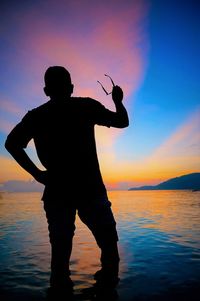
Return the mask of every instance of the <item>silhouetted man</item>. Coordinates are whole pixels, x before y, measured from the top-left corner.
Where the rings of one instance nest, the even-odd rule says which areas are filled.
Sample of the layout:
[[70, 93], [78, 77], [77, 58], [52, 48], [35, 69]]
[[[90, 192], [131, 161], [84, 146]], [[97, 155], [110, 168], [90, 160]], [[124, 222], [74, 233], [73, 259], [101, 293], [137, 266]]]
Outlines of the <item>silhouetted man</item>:
[[[73, 287], [70, 275], [69, 263], [72, 247], [72, 243], [75, 227], [75, 216], [77, 210], [81, 220], [87, 225], [92, 232], [101, 251], [101, 270], [96, 273], [95, 277], [99, 286], [115, 286], [118, 281], [118, 273], [119, 257], [117, 244], [118, 238], [115, 221], [107, 195], [106, 189], [102, 179], [97, 156], [95, 141], [94, 128], [95, 124], [103, 126], [121, 128], [127, 127], [129, 122], [127, 112], [122, 103], [123, 93], [120, 87], [114, 86], [112, 92], [112, 97], [116, 107], [116, 112], [110, 111], [97, 101], [91, 98], [71, 97], [73, 90], [70, 74], [64, 67], [58, 66], [48, 67], [44, 77], [45, 84], [44, 93], [51, 98], [46, 103], [28, 112], [9, 134], [5, 143], [5, 147], [19, 164], [39, 182], [45, 185], [44, 193], [42, 198], [47, 219], [51, 246], [51, 267], [50, 286], [54, 288]], [[32, 138], [39, 158], [46, 170], [41, 170], [33, 163], [24, 150]]]

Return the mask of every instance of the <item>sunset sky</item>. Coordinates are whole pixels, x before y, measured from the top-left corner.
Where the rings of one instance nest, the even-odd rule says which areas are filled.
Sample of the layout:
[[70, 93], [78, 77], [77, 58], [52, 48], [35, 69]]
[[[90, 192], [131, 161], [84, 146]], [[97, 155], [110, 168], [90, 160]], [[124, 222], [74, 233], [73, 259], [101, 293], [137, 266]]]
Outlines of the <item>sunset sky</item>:
[[[46, 69], [53, 65], [63, 65], [70, 71], [75, 88], [73, 96], [89, 96], [98, 100], [108, 108], [114, 110], [111, 96], [106, 96], [96, 80], [100, 81], [111, 91], [111, 84], [104, 74], [109, 74], [117, 84], [124, 89], [124, 103], [129, 113], [130, 127], [123, 129], [96, 127], [96, 139], [101, 169], [106, 186], [110, 189], [125, 189], [146, 184], [155, 184], [176, 176], [200, 171], [200, 27], [200, 1], [190, 0], [186, 1], [170, 0], [104, 0], [100, 1], [88, 0], [2, 0], [0, 6], [0, 17], [1, 21], [0, 32], [1, 39], [0, 50], [0, 70], [0, 183], [10, 180], [30, 180], [30, 175], [21, 169], [4, 148], [4, 143], [8, 133], [27, 111], [42, 104], [48, 100], [43, 92], [43, 76]], [[32, 141], [27, 150], [33, 160], [39, 165]]]

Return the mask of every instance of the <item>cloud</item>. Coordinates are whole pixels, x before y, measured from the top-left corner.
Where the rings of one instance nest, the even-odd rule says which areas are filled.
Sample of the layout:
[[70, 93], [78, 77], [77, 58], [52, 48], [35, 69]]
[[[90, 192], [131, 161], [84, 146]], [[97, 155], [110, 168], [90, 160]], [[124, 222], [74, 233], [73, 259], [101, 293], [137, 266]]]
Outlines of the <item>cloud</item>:
[[[49, 65], [64, 65], [72, 72], [77, 94], [84, 95], [88, 88], [93, 90], [93, 96], [103, 98], [103, 93], [97, 84], [97, 80], [104, 80], [103, 73], [110, 73], [116, 83], [122, 86], [127, 97], [137, 90], [145, 74], [148, 45], [147, 37], [145, 33], [145, 25], [148, 9], [146, 1], [116, 1], [103, 1], [94, 3], [90, 1], [52, 1], [48, 2], [48, 7], [42, 5], [39, 10], [36, 5], [25, 11], [22, 9], [23, 19], [19, 12], [15, 17], [15, 22], [19, 22], [17, 36], [15, 36], [15, 48], [21, 48], [23, 51], [23, 55], [17, 54], [18, 63], [23, 66], [23, 72], [31, 72], [35, 75], [42, 74]], [[104, 96], [105, 103], [109, 106], [110, 100]]]
[[187, 120], [159, 147], [148, 157], [143, 161], [143, 167], [147, 174], [149, 174], [152, 178], [165, 179], [176, 176], [189, 173], [195, 172], [199, 172], [200, 168], [200, 110], [197, 110], [189, 116]]
[[[153, 153], [151, 160], [162, 157], [168, 157], [176, 154], [181, 157], [182, 156], [189, 156], [193, 155], [193, 151], [196, 152], [197, 146], [200, 146], [200, 110], [198, 110], [192, 114], [185, 122], [185, 123], [178, 128], [158, 149]], [[188, 150], [190, 150], [189, 154]]]
[[15, 116], [17, 115], [18, 116], [21, 112], [22, 114], [22, 109], [13, 101], [10, 100], [5, 97], [2, 97], [1, 95], [0, 100], [0, 108], [2, 112], [5, 112], [11, 114]]
[[[64, 65], [71, 73], [75, 88], [74, 96], [89, 96], [98, 100], [108, 108], [114, 111], [114, 105], [110, 96], [106, 96], [96, 81], [101, 80], [108, 90], [112, 89], [111, 82], [103, 75], [107, 73], [113, 77], [114, 82], [122, 87], [124, 91], [124, 102], [133, 102], [133, 95], [139, 87], [145, 75], [148, 49], [148, 40], [146, 34], [146, 22], [148, 11], [147, 1], [140, 0], [134, 1], [91, 1], [87, 0], [81, 1], [59, 1], [51, 0], [42, 2], [39, 7], [37, 2], [29, 6], [28, 3], [22, 7], [12, 7], [9, 11], [9, 24], [7, 17], [3, 21], [3, 28], [7, 30], [6, 41], [11, 49], [8, 55], [11, 72], [15, 74], [9, 78], [12, 91], [17, 91], [18, 98], [15, 98], [15, 105], [11, 103], [4, 104], [4, 110], [17, 114], [20, 92], [23, 96], [21, 103], [26, 109], [29, 103], [37, 105], [42, 94], [43, 82], [43, 75], [47, 67], [51, 65]], [[96, 129], [99, 156], [103, 166], [109, 162], [108, 158], [113, 157], [111, 161], [115, 162], [115, 156], [114, 143], [119, 136], [123, 134], [123, 130], [109, 129], [100, 127]], [[7, 118], [1, 125], [2, 130], [7, 133], [11, 126]], [[111, 175], [109, 168], [104, 168], [106, 175]], [[12, 180], [16, 169], [11, 169]]]
[[6, 134], [13, 128], [15, 124], [15, 120], [21, 115], [22, 117], [23, 110], [13, 101], [5, 97], [1, 96], [0, 97], [0, 132]]
[[101, 166], [105, 181], [108, 187], [128, 188], [132, 186], [151, 185], [157, 184], [170, 178], [193, 172], [199, 172], [200, 168], [200, 110], [197, 110], [189, 116], [181, 126], [177, 129], [174, 132], [171, 136], [150, 155], [145, 158], [138, 160], [129, 160], [123, 159], [123, 161], [118, 160], [113, 151], [100, 154], [101, 162]]
[[0, 122], [0, 132], [2, 132], [4, 134], [8, 134], [14, 126], [14, 123], [4, 119], [1, 119]]

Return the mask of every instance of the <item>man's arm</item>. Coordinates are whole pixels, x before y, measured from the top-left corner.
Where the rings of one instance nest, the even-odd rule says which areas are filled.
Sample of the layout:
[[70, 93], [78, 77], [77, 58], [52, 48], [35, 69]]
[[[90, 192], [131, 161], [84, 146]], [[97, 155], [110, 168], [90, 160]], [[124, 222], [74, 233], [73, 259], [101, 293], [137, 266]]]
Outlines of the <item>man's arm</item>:
[[116, 112], [112, 114], [111, 126], [119, 128], [123, 128], [128, 126], [129, 124], [129, 120], [128, 116], [127, 111], [122, 102], [123, 98], [123, 93], [122, 89], [118, 86], [114, 86], [112, 92], [112, 98], [116, 108]]
[[20, 129], [20, 124], [14, 128], [8, 136], [5, 143], [5, 147], [7, 150], [21, 167], [34, 177], [37, 181], [43, 184], [45, 184], [46, 183], [47, 173], [46, 171], [41, 171], [32, 161], [27, 154], [22, 146], [18, 143], [17, 142]]

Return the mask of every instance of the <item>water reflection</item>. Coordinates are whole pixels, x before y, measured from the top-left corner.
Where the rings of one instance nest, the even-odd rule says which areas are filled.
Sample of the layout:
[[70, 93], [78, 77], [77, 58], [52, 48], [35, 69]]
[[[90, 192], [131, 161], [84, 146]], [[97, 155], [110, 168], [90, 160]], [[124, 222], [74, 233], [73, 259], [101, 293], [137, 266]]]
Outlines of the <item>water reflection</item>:
[[111, 192], [110, 197], [113, 201], [113, 207], [116, 215], [119, 222], [123, 221], [122, 227], [126, 227], [131, 231], [133, 226], [151, 229], [157, 229], [163, 232], [168, 233], [172, 240], [185, 245], [188, 246], [194, 247], [194, 243], [198, 249], [200, 246], [200, 215], [199, 217], [200, 209], [200, 192], [182, 191], [126, 191], [122, 192]]
[[[121, 259], [120, 266], [120, 276], [121, 280], [117, 290], [118, 300], [162, 300], [179, 300], [183, 297], [187, 300], [195, 300], [199, 285], [200, 273], [200, 193], [187, 191], [117, 191], [108, 193], [117, 222], [117, 226], [120, 238], [119, 245]], [[46, 221], [40, 193], [3, 193], [0, 202], [0, 233], [1, 263], [0, 267], [1, 279], [0, 289], [3, 295], [2, 300], [27, 300], [27, 295], [29, 300], [46, 300], [45, 291], [48, 285], [50, 257], [50, 248]], [[94, 283], [93, 275], [100, 267], [99, 257], [100, 253], [92, 235], [86, 227], [77, 216], [76, 225], [76, 230], [71, 261], [72, 277], [75, 283], [75, 300], [90, 300]]]

